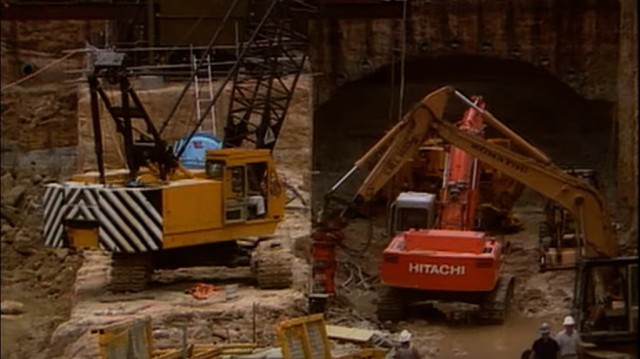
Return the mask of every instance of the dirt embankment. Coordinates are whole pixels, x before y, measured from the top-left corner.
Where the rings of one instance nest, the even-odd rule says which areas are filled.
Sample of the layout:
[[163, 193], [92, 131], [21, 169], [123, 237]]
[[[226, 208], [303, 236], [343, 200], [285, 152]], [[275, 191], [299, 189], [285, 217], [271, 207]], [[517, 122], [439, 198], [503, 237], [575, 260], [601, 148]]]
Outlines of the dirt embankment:
[[42, 215], [39, 185], [47, 179], [43, 175], [2, 171], [2, 182], [1, 257], [2, 261], [2, 358], [49, 358], [48, 348], [51, 334], [58, 325], [66, 320], [70, 312], [72, 303], [71, 288], [75, 279], [75, 274], [80, 265], [80, 259], [66, 250], [56, 250], [43, 248], [41, 242]]
[[[4, 86], [25, 76], [49, 65], [54, 61], [65, 56], [64, 50], [84, 48], [86, 40], [99, 37], [106, 30], [104, 21], [3, 21], [1, 25], [1, 48], [2, 54], [0, 83]], [[37, 86], [58, 81], [67, 80], [77, 75], [65, 74], [65, 70], [80, 68], [83, 60], [82, 55], [73, 55], [68, 59], [24, 83], [29, 86]]]
[[77, 115], [77, 99], [75, 86], [53, 84], [34, 88], [16, 87], [10, 90], [2, 91], [2, 148], [12, 147], [17, 150], [26, 151], [49, 149], [54, 148], [75, 146], [78, 142]]

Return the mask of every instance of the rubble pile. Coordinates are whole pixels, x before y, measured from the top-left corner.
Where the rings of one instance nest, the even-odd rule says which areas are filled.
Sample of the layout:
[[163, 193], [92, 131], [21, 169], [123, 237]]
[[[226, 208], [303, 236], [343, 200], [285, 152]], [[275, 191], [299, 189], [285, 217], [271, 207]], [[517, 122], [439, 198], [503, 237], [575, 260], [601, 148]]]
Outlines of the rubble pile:
[[64, 321], [71, 308], [71, 289], [81, 261], [79, 257], [71, 253], [66, 249], [49, 249], [42, 246], [41, 238], [42, 218], [40, 196], [41, 189], [39, 185], [48, 178], [38, 174], [31, 174], [2, 171], [1, 244], [2, 276], [2, 358], [20, 358], [28, 356], [34, 358], [45, 358], [50, 336], [57, 325]]

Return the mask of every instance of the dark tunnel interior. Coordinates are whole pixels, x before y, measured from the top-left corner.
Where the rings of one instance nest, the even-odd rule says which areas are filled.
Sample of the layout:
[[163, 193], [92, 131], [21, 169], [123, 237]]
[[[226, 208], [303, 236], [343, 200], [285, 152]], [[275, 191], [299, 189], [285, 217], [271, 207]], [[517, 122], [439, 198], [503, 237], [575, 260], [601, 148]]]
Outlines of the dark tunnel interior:
[[[615, 144], [612, 140], [613, 108], [611, 103], [584, 99], [566, 84], [543, 70], [523, 62], [479, 57], [461, 56], [410, 61], [406, 63], [404, 111], [432, 91], [446, 85], [452, 85], [468, 96], [477, 95], [483, 96], [488, 108], [497, 118], [552, 158], [554, 162], [562, 167], [588, 167], [597, 169], [608, 196], [612, 196], [614, 181], [612, 177], [615, 163]], [[398, 69], [388, 66], [359, 81], [349, 83], [338, 89], [331, 99], [318, 108], [314, 117], [314, 161], [313, 196], [316, 209], [329, 187], [394, 124], [398, 117], [398, 111], [391, 102], [392, 97], [398, 98]], [[346, 195], [353, 193], [365, 175], [361, 174], [348, 181], [340, 192]], [[448, 119], [454, 121], [459, 120], [464, 107], [454, 106]], [[393, 93], [391, 82], [393, 69], [396, 86]], [[450, 101], [453, 106], [458, 101]]]

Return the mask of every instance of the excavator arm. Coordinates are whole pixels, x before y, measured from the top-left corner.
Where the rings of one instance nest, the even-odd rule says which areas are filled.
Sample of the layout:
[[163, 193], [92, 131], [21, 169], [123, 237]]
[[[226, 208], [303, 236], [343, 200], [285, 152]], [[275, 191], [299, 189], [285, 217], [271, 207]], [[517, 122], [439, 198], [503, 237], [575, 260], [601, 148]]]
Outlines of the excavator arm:
[[[574, 217], [579, 219], [579, 235], [584, 245], [584, 255], [590, 258], [617, 256], [617, 247], [609, 221], [609, 215], [603, 199], [597, 190], [584, 181], [567, 174], [551, 162], [547, 156], [511, 130], [497, 119], [488, 111], [477, 106], [470, 100], [452, 87], [447, 86], [429, 94], [413, 107], [398, 124], [394, 127], [363, 156], [355, 163], [354, 167], [329, 190], [328, 198], [356, 171], [373, 167], [357, 192], [353, 203], [367, 202], [387, 183], [418, 150], [421, 143], [432, 134], [437, 136], [490, 166], [566, 208]], [[509, 149], [490, 142], [485, 139], [465, 132], [443, 119], [447, 103], [452, 96], [462, 100], [467, 106], [474, 107], [482, 116], [485, 122], [509, 138], [524, 154], [517, 153]]]
[[[381, 139], [360, 158], [355, 163], [351, 169], [333, 185], [326, 195], [328, 200], [332, 198], [333, 193], [350, 177], [358, 170], [371, 170], [357, 191], [353, 202], [358, 203], [367, 202], [373, 198], [403, 166], [406, 162], [415, 157], [421, 145], [427, 137], [430, 129], [425, 123], [417, 122], [412, 115], [418, 108], [425, 105], [419, 103]], [[453, 92], [467, 105], [474, 108], [481, 113], [486, 123], [506, 137], [523, 153], [544, 164], [552, 165], [551, 160], [541, 151], [530, 144], [523, 138], [503, 124], [487, 111], [479, 107], [470, 100], [452, 88], [447, 87], [432, 93], [426, 97], [431, 99], [429, 104], [431, 110], [441, 118], [444, 113], [448, 99]]]
[[[566, 208], [574, 217], [579, 219], [581, 236], [583, 240], [585, 255], [590, 258], [603, 257], [613, 257], [617, 255], [617, 249], [606, 206], [598, 191], [585, 182], [567, 174], [547, 160], [544, 155], [538, 156], [525, 156], [489, 142], [482, 138], [468, 134], [442, 119], [447, 102], [452, 95], [466, 99], [451, 87], [443, 87], [427, 96], [408, 113], [403, 120], [404, 128], [412, 129], [409, 137], [396, 136], [394, 142], [373, 169], [359, 192], [364, 198], [393, 175], [398, 163], [406, 156], [405, 150], [413, 150], [421, 139], [432, 133], [490, 166], [500, 171]], [[486, 110], [479, 109], [482, 116], [493, 124], [504, 126]]]

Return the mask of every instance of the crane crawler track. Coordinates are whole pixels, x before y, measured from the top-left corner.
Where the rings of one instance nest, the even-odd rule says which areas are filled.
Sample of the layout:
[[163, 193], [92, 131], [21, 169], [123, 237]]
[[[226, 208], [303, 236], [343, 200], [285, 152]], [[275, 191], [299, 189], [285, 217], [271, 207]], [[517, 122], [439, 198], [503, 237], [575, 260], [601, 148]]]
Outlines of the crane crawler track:
[[290, 288], [293, 282], [293, 274], [292, 265], [293, 255], [287, 251], [278, 243], [260, 242], [252, 255], [251, 267], [252, 272], [257, 282], [259, 288], [264, 289], [283, 289]]
[[503, 324], [508, 314], [515, 286], [515, 279], [513, 275], [503, 275], [499, 278], [499, 282], [496, 287], [485, 299], [480, 305], [479, 321], [485, 323], [498, 325]]
[[114, 252], [112, 259], [111, 277], [108, 288], [112, 292], [116, 293], [131, 292], [138, 292], [143, 291], [151, 280], [153, 272], [153, 265], [151, 260], [148, 256], [140, 255], [118, 254]]

